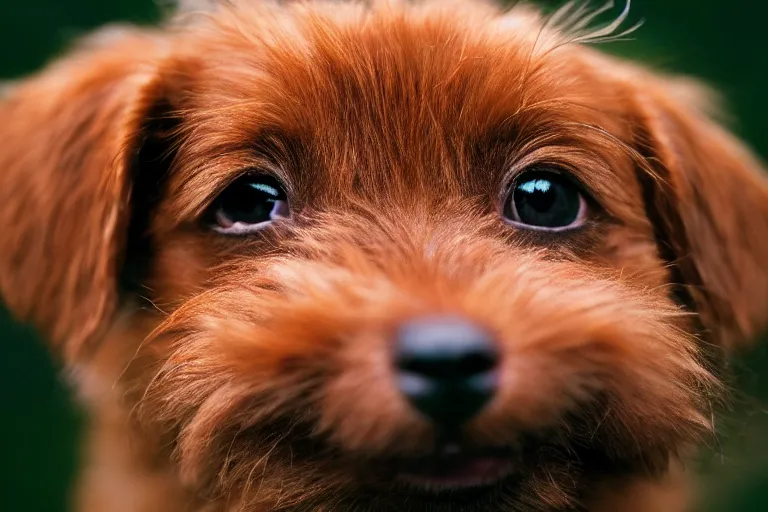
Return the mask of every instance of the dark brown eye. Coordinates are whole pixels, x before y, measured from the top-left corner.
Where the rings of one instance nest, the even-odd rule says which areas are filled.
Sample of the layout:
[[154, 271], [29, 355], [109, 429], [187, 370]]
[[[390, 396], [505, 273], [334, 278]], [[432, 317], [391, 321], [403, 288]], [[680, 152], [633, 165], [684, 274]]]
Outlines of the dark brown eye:
[[570, 180], [555, 172], [545, 170], [525, 171], [514, 183], [504, 206], [504, 216], [515, 224], [532, 229], [556, 231], [577, 227], [583, 224], [586, 217], [587, 203], [579, 188]]
[[281, 183], [272, 176], [264, 175], [245, 175], [228, 186], [215, 201], [212, 206], [212, 224], [215, 231], [225, 234], [249, 234], [260, 230], [268, 226], [275, 220], [289, 217], [290, 213], [286, 193]]

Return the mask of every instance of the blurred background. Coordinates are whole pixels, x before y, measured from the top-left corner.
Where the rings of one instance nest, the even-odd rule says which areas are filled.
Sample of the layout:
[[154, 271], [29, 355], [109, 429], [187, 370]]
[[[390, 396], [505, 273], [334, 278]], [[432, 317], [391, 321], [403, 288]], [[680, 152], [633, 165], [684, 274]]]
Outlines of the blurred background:
[[[604, 50], [642, 60], [656, 67], [699, 76], [725, 93], [734, 121], [731, 128], [768, 160], [768, 129], [763, 125], [768, 117], [768, 2], [749, 0], [727, 2], [712, 0], [633, 0], [631, 22], [643, 19], [646, 23], [626, 41], [603, 45]], [[31, 328], [14, 324], [0, 306], [0, 512], [65, 512], [78, 463], [80, 440], [87, 418], [77, 407], [59, 375], [59, 369]], [[721, 435], [712, 450], [704, 450], [689, 470], [701, 472], [699, 511], [706, 512], [768, 511], [768, 339], [750, 351], [744, 351], [732, 365], [736, 375], [733, 411], [721, 425]], [[75, 38], [104, 23], [121, 20], [145, 25], [157, 21], [167, 9], [167, 3], [150, 0], [0, 0], [0, 80], [17, 78], [35, 70], [62, 51]], [[548, 9], [563, 3], [559, 2], [539, 1]]]

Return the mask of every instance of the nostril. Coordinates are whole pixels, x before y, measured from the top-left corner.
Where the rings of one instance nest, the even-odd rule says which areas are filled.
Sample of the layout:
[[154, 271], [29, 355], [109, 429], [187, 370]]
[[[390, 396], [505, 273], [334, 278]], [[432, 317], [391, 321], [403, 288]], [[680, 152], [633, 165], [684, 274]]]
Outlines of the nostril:
[[485, 373], [492, 370], [495, 367], [497, 362], [495, 353], [483, 352], [473, 352], [466, 355], [458, 361], [457, 374], [469, 376]]
[[488, 331], [460, 317], [427, 317], [412, 320], [400, 326], [397, 333], [395, 361], [400, 389], [404, 396], [422, 413], [443, 426], [453, 426], [463, 423], [474, 415], [490, 400], [496, 389], [495, 371], [499, 361], [499, 355], [493, 338]]
[[441, 317], [416, 318], [400, 326], [397, 335], [397, 364], [400, 370], [439, 379], [464, 378], [491, 370], [497, 363], [498, 356], [493, 337], [484, 329], [459, 317]]
[[398, 367], [401, 371], [420, 375], [438, 380], [467, 378], [490, 371], [496, 366], [496, 353], [481, 347], [471, 349], [465, 353], [448, 352], [441, 352], [439, 347], [420, 347], [420, 350], [412, 351], [407, 351], [398, 358]]

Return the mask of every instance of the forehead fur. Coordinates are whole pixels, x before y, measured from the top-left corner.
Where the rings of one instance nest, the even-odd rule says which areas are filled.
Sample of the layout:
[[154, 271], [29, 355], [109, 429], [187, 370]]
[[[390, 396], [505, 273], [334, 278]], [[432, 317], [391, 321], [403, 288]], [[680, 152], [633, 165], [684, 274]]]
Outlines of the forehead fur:
[[[342, 190], [346, 198], [362, 190], [368, 198], [383, 190], [389, 198], [414, 194], [496, 195], [516, 165], [544, 162], [569, 168], [598, 193], [609, 184], [632, 181], [622, 140], [627, 140], [619, 91], [589, 63], [589, 50], [568, 43], [568, 37], [530, 8], [521, 5], [505, 12], [494, 6], [463, 1], [410, 4], [397, 2], [285, 4], [240, 1], [222, 5], [212, 11], [181, 14], [176, 58], [168, 67], [170, 73], [187, 75], [176, 106], [184, 135], [177, 162], [181, 210], [193, 217], [232, 174], [233, 170], [270, 165], [295, 192], [311, 190], [315, 202], [331, 201]], [[212, 183], [219, 184], [206, 196], [190, 197]], [[620, 204], [633, 203], [629, 195]]]

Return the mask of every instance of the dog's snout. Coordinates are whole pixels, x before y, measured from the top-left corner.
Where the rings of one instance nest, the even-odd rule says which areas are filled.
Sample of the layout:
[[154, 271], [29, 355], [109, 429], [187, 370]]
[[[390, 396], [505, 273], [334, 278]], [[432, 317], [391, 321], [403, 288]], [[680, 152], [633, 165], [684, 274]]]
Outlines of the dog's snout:
[[401, 325], [397, 332], [395, 360], [399, 389], [415, 408], [442, 428], [457, 427], [474, 417], [491, 399], [496, 389], [499, 354], [491, 334], [484, 329], [462, 318], [456, 317], [429, 317], [411, 320]]

